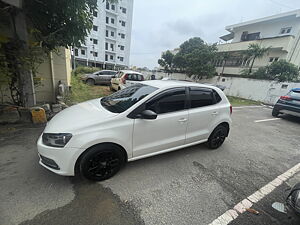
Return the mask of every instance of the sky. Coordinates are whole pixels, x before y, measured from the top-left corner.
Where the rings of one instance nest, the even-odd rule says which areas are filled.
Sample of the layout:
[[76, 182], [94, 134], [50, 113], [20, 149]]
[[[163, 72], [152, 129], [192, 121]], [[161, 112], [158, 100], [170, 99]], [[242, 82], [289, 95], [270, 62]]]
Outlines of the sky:
[[134, 0], [131, 48], [130, 62], [130, 66], [147, 67], [151, 69], [158, 66], [157, 61], [160, 57], [162, 52], [167, 50], [171, 50], [180, 46], [180, 44], [192, 37], [200, 37], [208, 43], [214, 43], [220, 41], [219, 37], [228, 33], [225, 29], [225, 26], [247, 21], [293, 10], [300, 9], [300, 0], [252, 0], [248, 1], [244, 0]]

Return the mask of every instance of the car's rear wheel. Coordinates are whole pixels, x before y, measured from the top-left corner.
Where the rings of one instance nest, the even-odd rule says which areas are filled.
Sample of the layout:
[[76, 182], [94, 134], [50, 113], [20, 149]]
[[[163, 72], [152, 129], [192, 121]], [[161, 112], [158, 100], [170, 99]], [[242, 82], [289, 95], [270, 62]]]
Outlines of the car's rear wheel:
[[93, 147], [86, 152], [83, 156], [80, 162], [80, 171], [82, 175], [86, 178], [90, 180], [98, 181], [102, 181], [110, 178], [116, 174], [125, 163], [124, 155], [119, 147], [111, 144], [104, 144]]
[[91, 79], [88, 79], [86, 82], [86, 84], [91, 85], [89, 86], [95, 85], [95, 80]]
[[273, 108], [272, 112], [272, 116], [277, 117], [278, 117], [279, 113], [279, 111], [274, 108]]
[[208, 140], [207, 145], [210, 149], [216, 149], [220, 147], [224, 142], [227, 136], [228, 132], [228, 128], [222, 125], [219, 126], [215, 128], [215, 129], [210, 136]]

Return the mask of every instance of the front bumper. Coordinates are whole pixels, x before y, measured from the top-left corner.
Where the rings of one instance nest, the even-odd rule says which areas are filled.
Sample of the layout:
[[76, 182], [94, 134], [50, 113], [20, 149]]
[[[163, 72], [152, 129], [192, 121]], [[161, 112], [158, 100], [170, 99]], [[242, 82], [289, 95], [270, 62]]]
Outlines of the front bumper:
[[40, 137], [37, 143], [38, 153], [40, 159], [38, 163], [47, 169], [57, 174], [65, 176], [74, 176], [75, 174], [75, 167], [76, 161], [80, 155], [82, 151], [81, 149], [73, 148], [58, 148], [47, 146], [42, 143], [42, 138]]

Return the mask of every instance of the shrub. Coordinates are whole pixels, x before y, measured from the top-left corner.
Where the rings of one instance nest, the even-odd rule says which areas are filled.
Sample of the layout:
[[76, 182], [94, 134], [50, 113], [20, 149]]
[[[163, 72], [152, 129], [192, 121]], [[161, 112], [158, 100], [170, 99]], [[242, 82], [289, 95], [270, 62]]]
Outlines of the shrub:
[[77, 76], [82, 74], [91, 73], [98, 71], [99, 71], [99, 68], [89, 67], [79, 67], [74, 70], [73, 71], [73, 75]]

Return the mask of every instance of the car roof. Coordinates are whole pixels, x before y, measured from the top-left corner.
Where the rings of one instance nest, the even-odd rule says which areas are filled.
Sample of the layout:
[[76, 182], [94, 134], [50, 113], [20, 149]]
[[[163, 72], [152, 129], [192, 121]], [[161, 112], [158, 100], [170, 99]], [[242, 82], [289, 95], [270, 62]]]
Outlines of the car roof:
[[150, 85], [148, 86], [153, 86], [159, 88], [163, 88], [180, 87], [197, 87], [210, 88], [215, 89], [217, 88], [211, 85], [202, 84], [189, 81], [170, 80], [150, 80], [148, 81], [143, 81], [143, 84]]
[[131, 73], [135, 74], [144, 75], [140, 73], [132, 70], [120, 70], [120, 72], [127, 73]]

